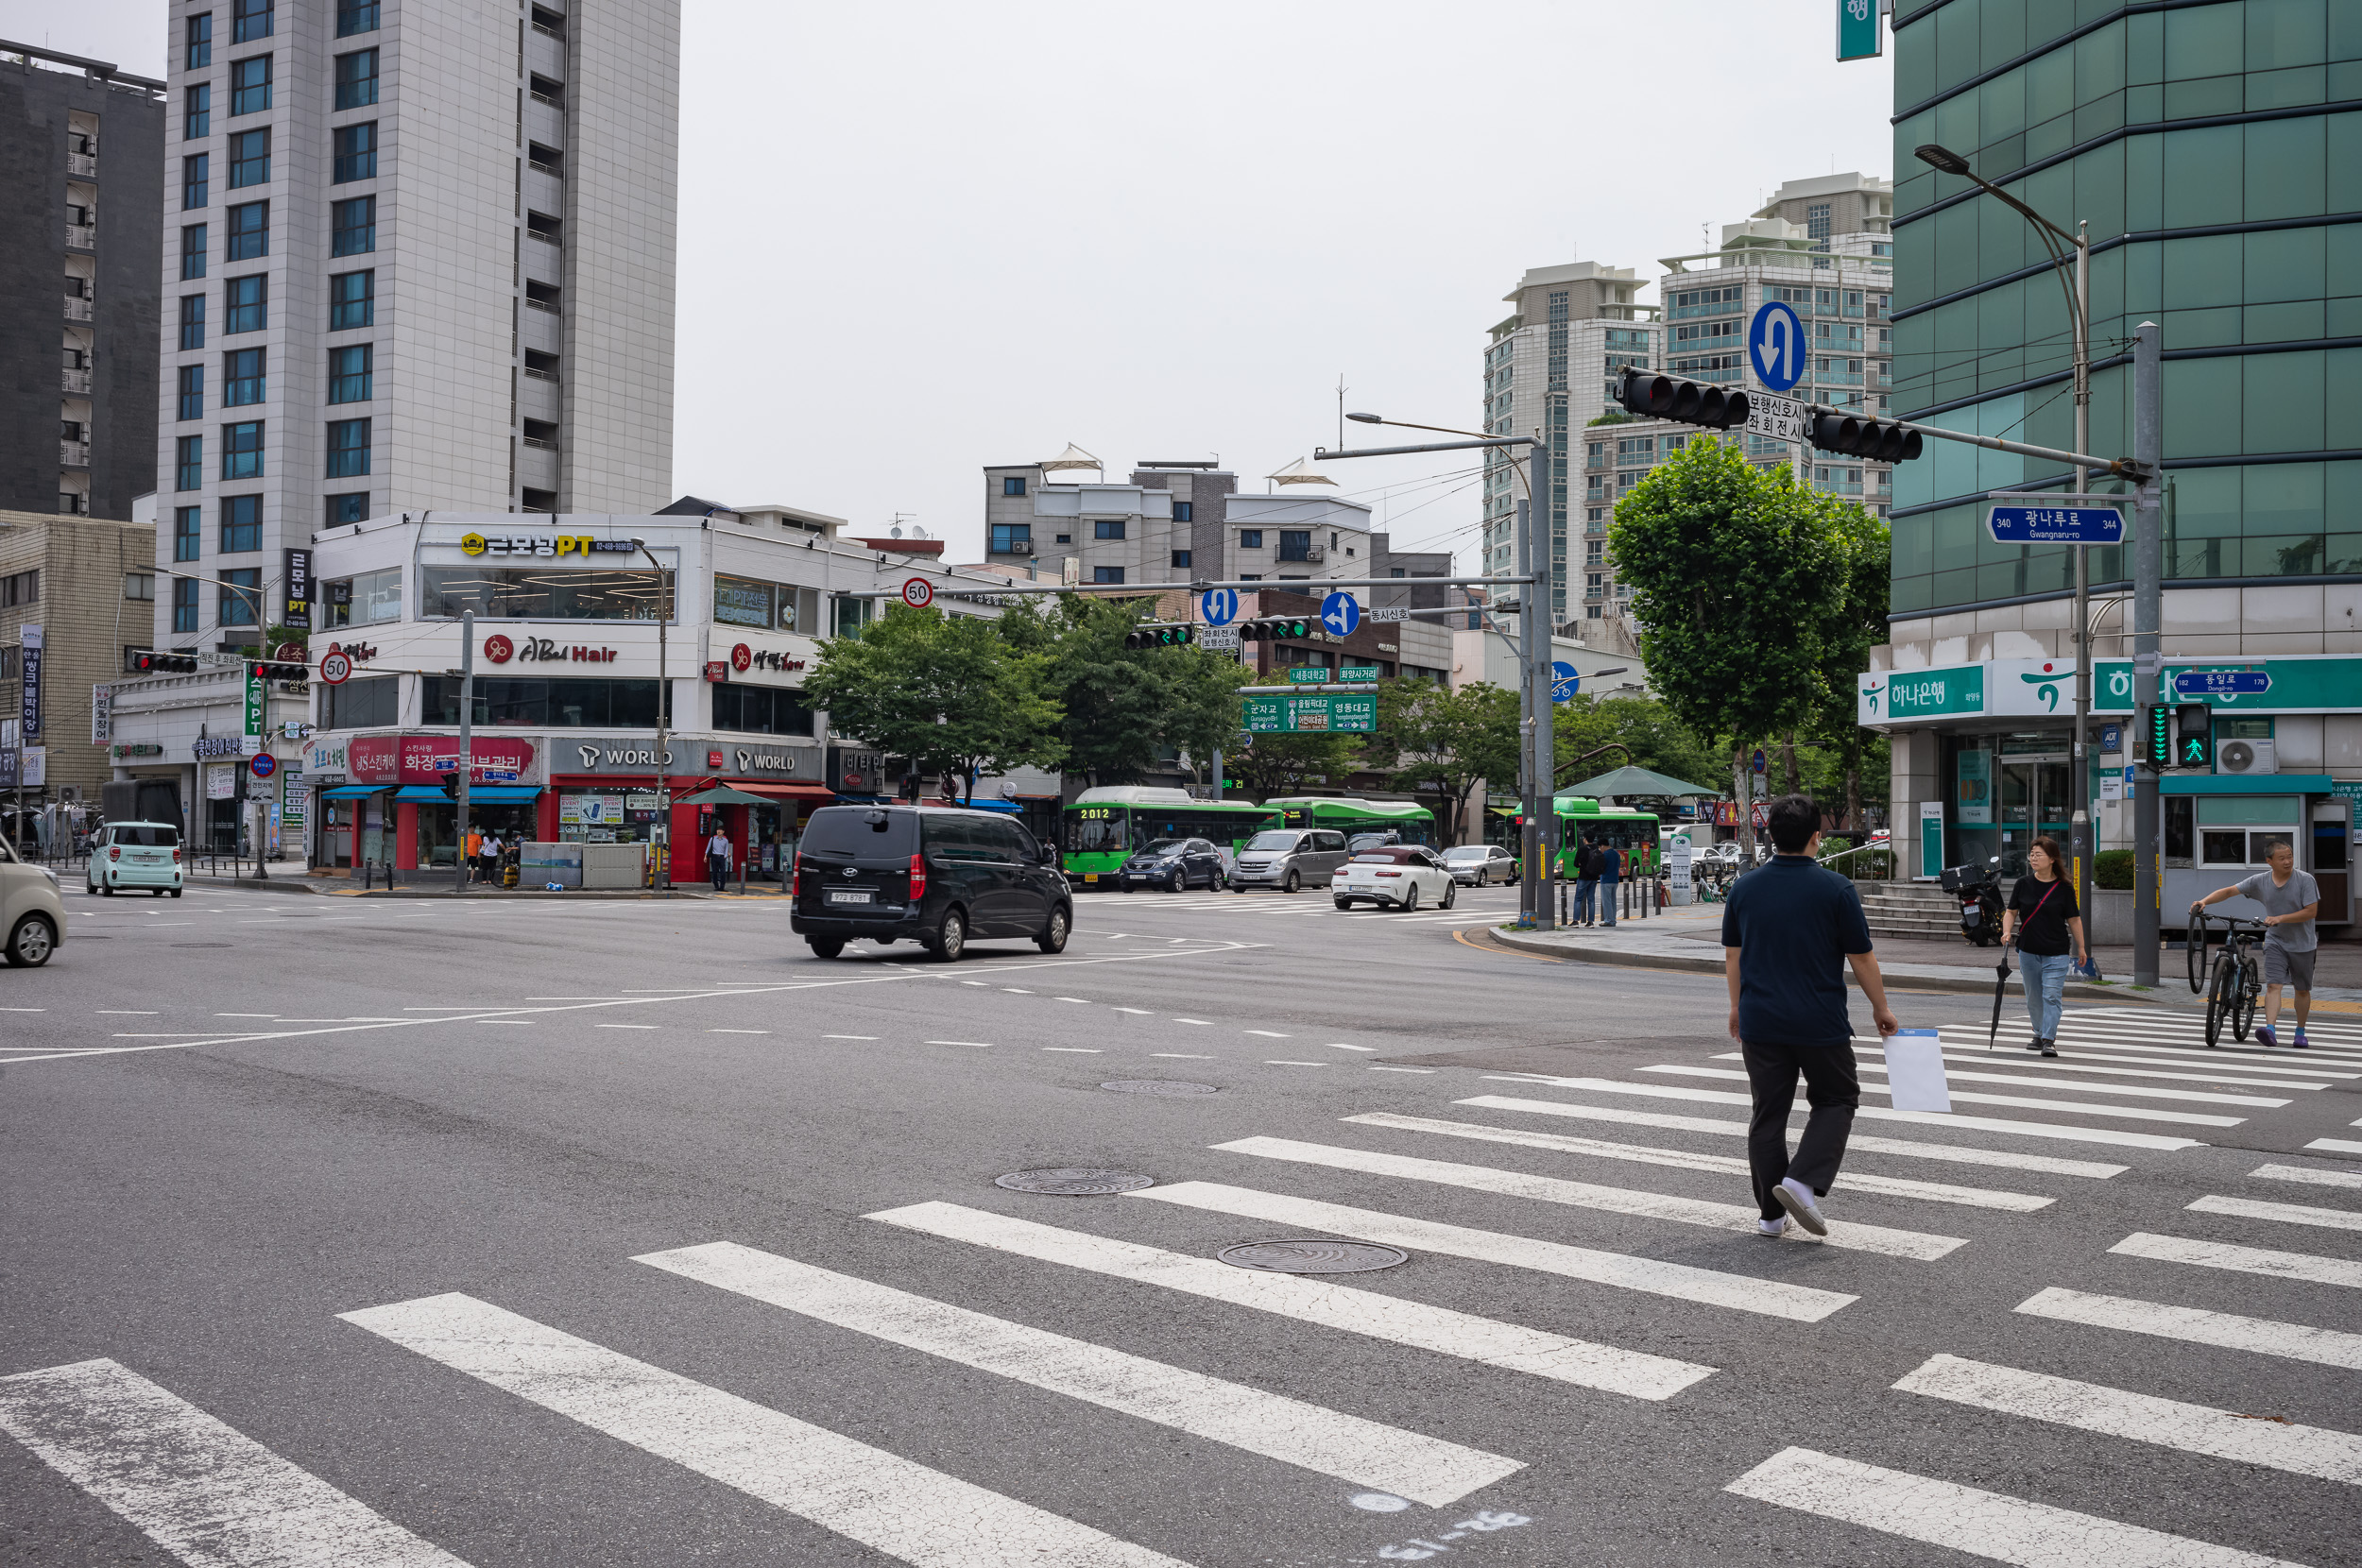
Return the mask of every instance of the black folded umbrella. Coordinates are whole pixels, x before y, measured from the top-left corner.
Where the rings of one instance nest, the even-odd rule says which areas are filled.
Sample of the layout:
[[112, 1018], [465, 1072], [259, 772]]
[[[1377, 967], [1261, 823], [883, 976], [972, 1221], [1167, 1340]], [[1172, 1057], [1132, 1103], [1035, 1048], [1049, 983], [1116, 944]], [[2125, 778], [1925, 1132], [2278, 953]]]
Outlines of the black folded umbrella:
[[1996, 984], [1992, 1023], [1989, 1030], [1988, 1049], [1994, 1048], [2000, 1014], [2002, 1010], [2007, 982], [2011, 973], [2009, 963], [2010, 945], [2004, 944], [2000, 951], [2000, 961], [1996, 966]]

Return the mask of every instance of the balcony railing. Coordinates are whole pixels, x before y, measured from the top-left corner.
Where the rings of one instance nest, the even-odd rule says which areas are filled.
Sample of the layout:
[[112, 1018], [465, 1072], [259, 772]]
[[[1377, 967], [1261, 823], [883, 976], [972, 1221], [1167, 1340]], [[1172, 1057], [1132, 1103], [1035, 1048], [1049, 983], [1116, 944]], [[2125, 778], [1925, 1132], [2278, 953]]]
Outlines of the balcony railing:
[[91, 371], [87, 368], [62, 368], [61, 373], [61, 390], [68, 394], [90, 395], [92, 386]]
[[556, 452], [558, 449], [558, 443], [555, 440], [527, 435], [522, 438], [523, 446]]
[[535, 91], [529, 94], [534, 101], [557, 110], [562, 110], [564, 106], [560, 96]]
[[60, 440], [60, 466], [86, 468], [90, 465], [90, 443]]
[[561, 314], [557, 304], [527, 297], [525, 303], [526, 307], [555, 315]]
[[93, 319], [94, 299], [88, 296], [65, 296], [63, 299], [65, 317], [70, 320], [88, 322]]
[[540, 380], [555, 384], [559, 383], [560, 378], [557, 372], [527, 366], [523, 372], [526, 377]]
[[549, 26], [539, 21], [530, 24], [533, 31], [562, 42], [564, 34], [559, 28]]
[[71, 177], [95, 178], [98, 173], [96, 154], [68, 152], [68, 172]]
[[553, 178], [561, 178], [561, 171], [558, 166], [528, 159], [528, 168], [533, 171]]

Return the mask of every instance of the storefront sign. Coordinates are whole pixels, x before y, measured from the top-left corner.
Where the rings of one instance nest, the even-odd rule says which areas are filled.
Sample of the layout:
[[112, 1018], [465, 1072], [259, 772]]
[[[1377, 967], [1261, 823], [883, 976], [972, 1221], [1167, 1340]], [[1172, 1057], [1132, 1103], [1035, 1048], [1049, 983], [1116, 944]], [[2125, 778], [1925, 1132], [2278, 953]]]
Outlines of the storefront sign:
[[746, 742], [730, 744], [723, 749], [727, 758], [722, 767], [728, 775], [744, 777], [782, 776], [811, 777], [816, 773], [820, 753], [817, 746], [793, 747], [763, 743]]
[[513, 641], [505, 635], [494, 634], [487, 639], [484, 647], [487, 658], [494, 664], [505, 664], [513, 657], [520, 661], [604, 663], [613, 661], [619, 656], [616, 649], [563, 644], [547, 638], [525, 637]]
[[818, 642], [796, 634], [767, 634], [716, 631], [710, 633], [708, 645], [709, 666], [722, 666], [723, 673], [715, 678], [732, 682], [785, 687], [798, 686], [818, 656]]
[[1991, 786], [1992, 754], [1986, 751], [1962, 749], [1957, 756], [1957, 821], [1960, 826], [1991, 826], [1994, 820]]
[[237, 798], [238, 772], [236, 765], [224, 763], [212, 763], [205, 766], [206, 799], [211, 800], [229, 800]]
[[[2075, 660], [2017, 659], [1914, 671], [1870, 672], [1857, 677], [1858, 724], [1884, 728], [1958, 716], [2064, 718], [2073, 714]], [[2362, 657], [2337, 655], [2301, 655], [2237, 660], [2177, 657], [2169, 653], [2161, 660], [2161, 689], [2169, 701], [2200, 702], [2234, 713], [2362, 713]], [[2094, 712], [2127, 716], [2134, 706], [2134, 663], [2128, 659], [2099, 659], [2093, 665], [2092, 707]], [[2210, 677], [2184, 692], [2176, 684], [2184, 675]], [[2228, 671], [2247, 678], [2222, 680]]]
[[314, 740], [305, 751], [305, 771], [310, 774], [332, 774], [343, 776], [347, 772], [347, 757], [349, 741], [345, 740], [325, 741]]
[[20, 631], [22, 685], [21, 733], [27, 741], [41, 735], [43, 728], [40, 673], [43, 648], [43, 627], [36, 624], [23, 626]]
[[291, 631], [309, 632], [312, 628], [311, 604], [312, 590], [312, 552], [308, 549], [290, 548], [283, 551], [284, 595], [281, 623]]
[[[45, 785], [45, 747], [39, 746], [12, 747], [0, 753], [0, 787], [12, 788], [39, 789]], [[21, 766], [22, 777], [17, 776]]]
[[1985, 711], [1985, 671], [1982, 665], [1929, 670], [1866, 673], [1857, 679], [1857, 723], [1868, 724], [1955, 714], [1978, 714]]
[[621, 794], [594, 794], [566, 793], [561, 796], [559, 818], [561, 826], [576, 827], [611, 827], [625, 822], [625, 800]]
[[192, 742], [192, 755], [198, 758], [225, 757], [242, 757], [248, 754], [249, 739], [243, 736], [203, 737]]
[[340, 653], [353, 664], [365, 663], [378, 656], [380, 651], [373, 645], [356, 641], [350, 643], [330, 642], [327, 652]]
[[527, 534], [485, 535], [471, 532], [457, 541], [459, 550], [471, 556], [526, 556], [549, 558], [595, 554], [634, 554], [637, 548], [630, 540], [600, 540], [588, 536]]
[[748, 644], [743, 642], [733, 645], [728, 662], [732, 671], [743, 673], [751, 669], [781, 673], [799, 672], [806, 668], [807, 661], [777, 650], [750, 648]]
[[842, 746], [831, 746], [825, 782], [834, 790], [847, 793], [877, 793], [882, 791], [882, 753]]
[[[458, 754], [457, 737], [445, 735], [376, 735], [351, 738], [344, 746], [345, 771], [355, 784], [439, 786], [456, 768]], [[517, 737], [477, 735], [471, 738], [471, 779], [476, 783], [540, 782], [539, 749], [532, 741]], [[334, 766], [317, 766], [314, 771], [332, 772]]]
[[260, 673], [260, 666], [248, 665], [245, 681], [244, 720], [246, 735], [260, 739], [265, 726], [265, 712], [266, 705], [266, 685]]
[[107, 745], [111, 740], [111, 687], [101, 684], [93, 687], [91, 739], [92, 745]]
[[136, 758], [162, 757], [165, 751], [162, 744], [149, 742], [115, 743], [111, 749], [111, 756], [117, 760]]

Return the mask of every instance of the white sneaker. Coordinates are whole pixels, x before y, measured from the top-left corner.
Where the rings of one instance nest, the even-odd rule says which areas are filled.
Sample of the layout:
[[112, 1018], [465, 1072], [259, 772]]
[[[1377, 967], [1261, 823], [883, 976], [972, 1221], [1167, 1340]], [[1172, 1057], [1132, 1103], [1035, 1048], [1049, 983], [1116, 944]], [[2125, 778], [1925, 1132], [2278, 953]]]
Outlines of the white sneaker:
[[1773, 1196], [1805, 1229], [1816, 1236], [1826, 1236], [1827, 1222], [1817, 1205], [1810, 1188], [1791, 1179], [1784, 1179], [1773, 1190]]
[[1786, 1217], [1771, 1219], [1759, 1219], [1756, 1227], [1757, 1234], [1769, 1237], [1779, 1237], [1785, 1234], [1789, 1223]]

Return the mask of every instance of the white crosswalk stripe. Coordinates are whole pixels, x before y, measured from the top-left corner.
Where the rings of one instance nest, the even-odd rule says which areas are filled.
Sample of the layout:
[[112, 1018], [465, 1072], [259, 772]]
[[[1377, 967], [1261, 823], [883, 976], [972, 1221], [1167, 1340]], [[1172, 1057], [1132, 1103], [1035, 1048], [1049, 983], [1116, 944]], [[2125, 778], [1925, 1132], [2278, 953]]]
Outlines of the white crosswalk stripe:
[[2354, 1155], [2362, 1155], [2362, 1141], [2323, 1137], [2308, 1142], [2305, 1147], [2309, 1150], [2329, 1153]]
[[2249, 1174], [2253, 1178], [2347, 1188], [2362, 1188], [2362, 1171], [2326, 1169], [2292, 1167], [2272, 1164], [2260, 1167]]
[[1047, 1561], [1080, 1568], [1175, 1568], [1176, 1560], [1070, 1520], [567, 1334], [469, 1296], [455, 1293], [340, 1314], [347, 1321], [441, 1364], [740, 1491], [917, 1568], [1038, 1568]]
[[[1952, 1081], [2032, 1086], [2047, 1089], [2267, 1109], [2284, 1108], [2291, 1103], [2290, 1099], [2110, 1082], [2087, 1082], [2062, 1075], [2041, 1076], [2024, 1073], [2009, 1073], [1957, 1067], [1947, 1061], [1946, 1075]], [[1882, 1061], [1859, 1063], [1860, 1071], [1884, 1075], [1888, 1070]], [[2325, 1085], [2298, 1085], [2303, 1088], [2318, 1088]]]
[[[2100, 1063], [2065, 1058], [2052, 1059], [1945, 1045], [1942, 1051], [1948, 1067], [1956, 1064], [1963, 1069], [2003, 1067], [2034, 1076], [2005, 1081], [2073, 1086], [2080, 1075], [2135, 1079], [2318, 1091], [2333, 1086], [2331, 1081], [2362, 1075], [2324, 1072], [2301, 1080], [2286, 1076], [2265, 1078], [2239, 1076], [2236, 1068], [2211, 1068], [2202, 1063], [2189, 1064], [2190, 1071], [2157, 1071], [2135, 1065], [2113, 1065], [2117, 1061], [2165, 1067], [2183, 1065], [2169, 1057], [2122, 1057]], [[1854, 1044], [1865, 1070], [1880, 1060], [1872, 1053], [1884, 1044], [1874, 1038], [1855, 1037]], [[1712, 1058], [1719, 1061], [1741, 1061], [1740, 1052], [1722, 1052]], [[2114, 1087], [2101, 1082], [2093, 1087]], [[2285, 1069], [2292, 1074], [2305, 1069]]]
[[927, 1202], [866, 1216], [882, 1222], [1119, 1278], [1138, 1281], [1451, 1356], [1643, 1399], [1665, 1400], [1715, 1372], [1713, 1368], [1591, 1342], [1309, 1278], [1236, 1269], [1218, 1262], [940, 1202]]
[[2362, 1288], [2362, 1262], [2136, 1232], [2109, 1249], [2112, 1253], [2151, 1259], [2282, 1278]]
[[1793, 1446], [1775, 1455], [1724, 1488], [1735, 1494], [2024, 1568], [2298, 1568], [2283, 1560], [1958, 1484]]
[[2362, 1212], [2341, 1210], [2209, 1194], [2185, 1205], [2190, 1211], [2343, 1230], [2362, 1231]]
[[[1752, 1204], [1726, 1203], [1566, 1181], [1509, 1170], [1270, 1137], [1252, 1137], [1212, 1146], [1219, 1150], [1377, 1174], [1383, 1174], [1625, 1215], [1753, 1234], [1759, 1216]], [[1942, 1258], [1966, 1243], [1962, 1238], [1849, 1222], [1818, 1238], [1792, 1227], [1788, 1236], [1806, 1243], [1926, 1261]]]
[[[2098, 1103], [2056, 1100], [2019, 1096], [1952, 1090], [1950, 1097], [1956, 1102], [1989, 1104], [2187, 1125], [2226, 1128], [2243, 1125], [2247, 1118]], [[1746, 1080], [1745, 1071], [1665, 1064], [1640, 1070], [1680, 1076]], [[1888, 1089], [1870, 1082], [1859, 1084], [1863, 1093], [1889, 1093]], [[2270, 1102], [2284, 1106], [2285, 1101]]]
[[952, 1305], [734, 1243], [716, 1243], [640, 1256], [637, 1261], [837, 1325], [1300, 1467], [1442, 1507], [1523, 1468], [1521, 1462]]
[[102, 1358], [0, 1378], [0, 1426], [50, 1466], [179, 1559], [198, 1568], [463, 1568], [465, 1561], [402, 1528], [359, 1502], [128, 1368]]
[[2362, 1334], [2322, 1328], [2051, 1287], [2022, 1302], [2015, 1310], [2028, 1315], [2362, 1371]]

